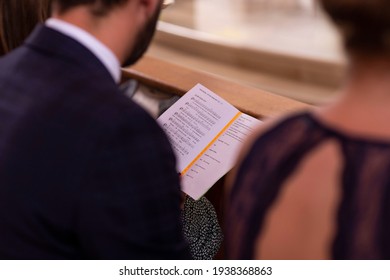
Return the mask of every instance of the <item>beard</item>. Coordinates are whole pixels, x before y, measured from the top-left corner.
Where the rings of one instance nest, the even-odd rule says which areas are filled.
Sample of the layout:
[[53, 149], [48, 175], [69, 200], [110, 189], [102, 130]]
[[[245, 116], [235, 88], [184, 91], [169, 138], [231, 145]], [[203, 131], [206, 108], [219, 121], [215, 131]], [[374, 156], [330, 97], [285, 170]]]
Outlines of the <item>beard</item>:
[[122, 68], [123, 67], [129, 66], [133, 64], [141, 58], [148, 48], [153, 37], [155, 32], [161, 9], [159, 4], [157, 8], [152, 16], [144, 26], [138, 33], [136, 37], [135, 43], [132, 51], [122, 64]]

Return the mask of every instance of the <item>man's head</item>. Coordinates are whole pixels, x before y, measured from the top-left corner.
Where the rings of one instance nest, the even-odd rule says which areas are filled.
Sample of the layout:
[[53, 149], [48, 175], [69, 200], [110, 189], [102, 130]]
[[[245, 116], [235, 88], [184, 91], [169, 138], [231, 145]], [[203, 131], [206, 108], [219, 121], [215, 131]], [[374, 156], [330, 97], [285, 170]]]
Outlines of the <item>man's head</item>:
[[96, 37], [106, 45], [113, 51], [124, 66], [132, 64], [138, 60], [146, 50], [150, 43], [154, 33], [162, 5], [162, 0], [53, 0], [53, 16], [69, 22], [82, 28]]
[[132, 50], [130, 54], [128, 54], [126, 59], [125, 60], [122, 64], [122, 66], [126, 66], [131, 65], [141, 58], [142, 56], [146, 51], [154, 35], [156, 27], [160, 13], [161, 8], [156, 9], [156, 10], [152, 16], [146, 23], [142, 29], [138, 30], [138, 33]]

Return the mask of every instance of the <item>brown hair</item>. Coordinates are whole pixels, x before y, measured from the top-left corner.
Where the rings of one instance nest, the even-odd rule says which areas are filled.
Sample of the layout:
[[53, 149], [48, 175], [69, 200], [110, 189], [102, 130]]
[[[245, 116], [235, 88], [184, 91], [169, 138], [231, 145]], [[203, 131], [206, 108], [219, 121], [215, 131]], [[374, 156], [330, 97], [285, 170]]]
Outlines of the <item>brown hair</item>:
[[36, 24], [43, 21], [49, 16], [50, 4], [51, 0], [0, 0], [0, 38], [1, 42], [0, 47], [0, 55], [2, 55], [21, 45], [25, 39], [33, 29]]
[[348, 51], [354, 53], [361, 53], [367, 55], [377, 55], [390, 54], [390, 0], [320, 0], [324, 9], [340, 30], [342, 34], [345, 46]]

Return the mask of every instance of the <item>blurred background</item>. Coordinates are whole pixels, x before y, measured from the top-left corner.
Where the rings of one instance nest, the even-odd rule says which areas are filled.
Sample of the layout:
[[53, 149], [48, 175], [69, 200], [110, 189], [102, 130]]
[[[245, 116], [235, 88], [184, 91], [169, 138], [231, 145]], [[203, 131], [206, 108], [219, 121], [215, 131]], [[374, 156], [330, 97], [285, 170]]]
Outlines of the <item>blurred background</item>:
[[316, 105], [323, 104], [332, 99], [345, 71], [345, 58], [340, 46], [340, 40], [334, 28], [325, 16], [316, 0], [176, 0], [174, 4], [163, 10], [156, 35], [148, 53], [152, 56], [191, 68], [214, 74], [247, 85]]

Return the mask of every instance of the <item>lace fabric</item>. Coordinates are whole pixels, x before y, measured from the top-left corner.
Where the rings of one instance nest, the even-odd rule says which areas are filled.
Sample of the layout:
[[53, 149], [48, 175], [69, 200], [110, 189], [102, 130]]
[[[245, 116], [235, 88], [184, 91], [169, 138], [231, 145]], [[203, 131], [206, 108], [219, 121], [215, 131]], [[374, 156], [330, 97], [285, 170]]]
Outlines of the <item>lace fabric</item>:
[[390, 227], [386, 224], [390, 214], [389, 192], [390, 174], [390, 142], [378, 141], [349, 136], [325, 125], [317, 120], [309, 113], [301, 113], [288, 118], [266, 133], [256, 141], [240, 167], [230, 195], [226, 221], [226, 238], [228, 258], [237, 259], [253, 259], [256, 238], [261, 230], [266, 213], [277, 197], [284, 183], [294, 172], [301, 161], [318, 146], [329, 140], [335, 140], [342, 153], [343, 167], [340, 178], [342, 196], [337, 215], [337, 230], [333, 240], [330, 257], [337, 259], [388, 259], [390, 255]]

